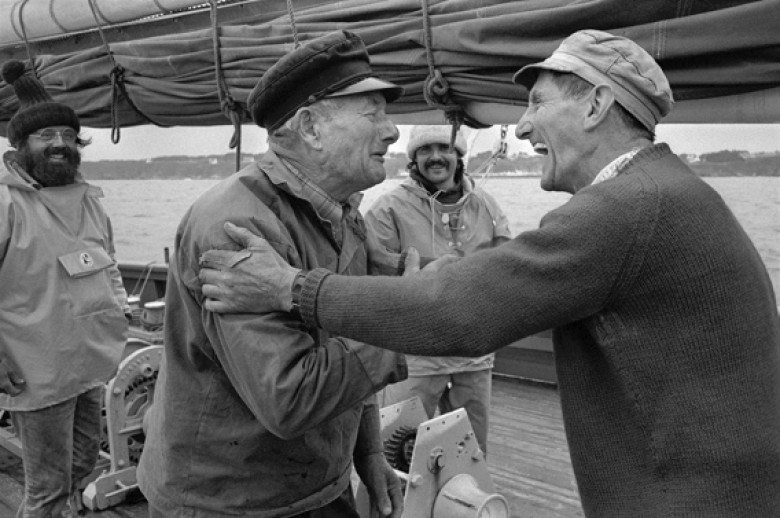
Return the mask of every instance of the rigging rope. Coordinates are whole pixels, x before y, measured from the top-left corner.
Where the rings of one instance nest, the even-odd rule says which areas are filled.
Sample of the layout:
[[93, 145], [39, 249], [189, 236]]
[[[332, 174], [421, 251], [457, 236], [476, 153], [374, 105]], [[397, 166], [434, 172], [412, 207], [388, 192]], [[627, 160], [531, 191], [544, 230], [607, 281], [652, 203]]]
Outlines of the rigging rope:
[[293, 37], [295, 49], [296, 48], [300, 47], [300, 43], [297, 30], [294, 13], [294, 9], [292, 4], [292, 0], [287, 0], [287, 8], [290, 20], [291, 29]]
[[236, 149], [236, 171], [239, 171], [241, 167], [241, 162], [242, 108], [232, 95], [225, 79], [222, 64], [221, 48], [219, 34], [219, 30], [217, 6], [217, 0], [209, 0], [211, 11], [211, 18], [215, 71], [218, 95], [222, 112], [230, 119], [234, 131], [229, 144], [229, 149]]
[[18, 14], [22, 35], [30, 63], [31, 70], [33, 75], [36, 79], [40, 80], [35, 65], [35, 55], [33, 51], [30, 43], [27, 36], [26, 28], [23, 17], [23, 11], [25, 6], [29, 0], [23, 0], [19, 8]]
[[116, 144], [120, 141], [121, 135], [121, 126], [118, 115], [120, 95], [123, 96], [132, 109], [145, 120], [150, 123], [160, 127], [166, 127], [153, 120], [140, 110], [132, 100], [127, 90], [124, 77], [125, 69], [117, 63], [106, 37], [99, 17], [95, 0], [88, 0], [91, 11], [95, 20], [98, 31], [112, 66], [109, 76], [111, 81], [112, 95], [110, 110], [111, 118], [111, 139], [112, 143]]
[[448, 82], [440, 70], [436, 68], [433, 53], [433, 33], [429, 9], [428, 0], [421, 0], [424, 42], [429, 73], [424, 83], [423, 94], [428, 105], [444, 111], [445, 119], [452, 127], [450, 142], [450, 147], [454, 147], [457, 134], [462, 124], [477, 128], [484, 128], [489, 127], [467, 116], [461, 106], [453, 100]]

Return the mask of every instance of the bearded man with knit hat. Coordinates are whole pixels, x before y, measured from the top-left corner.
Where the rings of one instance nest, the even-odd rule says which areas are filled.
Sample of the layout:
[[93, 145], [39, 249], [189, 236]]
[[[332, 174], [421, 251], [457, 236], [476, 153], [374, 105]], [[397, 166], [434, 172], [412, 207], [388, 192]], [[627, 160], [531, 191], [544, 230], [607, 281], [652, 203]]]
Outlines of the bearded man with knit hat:
[[0, 409], [8, 410], [21, 445], [25, 477], [25, 493], [17, 518], [68, 516], [81, 507], [79, 483], [94, 470], [99, 451], [103, 386], [114, 374], [125, 345], [129, 305], [115, 260], [111, 224], [101, 204], [102, 190], [85, 182], [79, 171], [80, 148], [88, 143], [78, 135], [82, 125], [72, 108], [54, 101], [20, 61], [9, 61], [2, 67], [3, 80], [14, 88], [20, 106], [5, 128], [12, 148], [3, 157], [4, 167], [0, 172], [0, 357]]
[[[367, 226], [387, 252], [399, 253], [411, 246], [420, 254], [423, 261], [449, 254], [462, 257], [476, 250], [500, 244], [511, 239], [507, 218], [493, 197], [478, 186], [465, 171], [466, 140], [459, 130], [452, 143], [452, 129], [446, 125], [418, 125], [411, 129], [407, 148], [409, 177], [395, 188], [377, 199], [365, 216]], [[418, 396], [428, 416], [433, 417], [437, 407], [443, 414], [464, 407], [480, 447], [486, 454], [494, 353], [475, 357], [439, 357], [406, 355], [409, 376], [406, 380], [386, 386], [384, 406]]]

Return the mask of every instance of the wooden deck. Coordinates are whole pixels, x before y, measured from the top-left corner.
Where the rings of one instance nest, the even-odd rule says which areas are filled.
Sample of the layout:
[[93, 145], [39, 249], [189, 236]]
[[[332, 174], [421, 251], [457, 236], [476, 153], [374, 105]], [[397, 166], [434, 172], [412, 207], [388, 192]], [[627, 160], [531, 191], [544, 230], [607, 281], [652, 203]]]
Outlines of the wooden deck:
[[[544, 385], [526, 383], [500, 377], [494, 377], [489, 443], [488, 462], [497, 490], [509, 500], [513, 518], [570, 518], [583, 516], [572, 471], [561, 419], [560, 405], [555, 389]], [[16, 456], [0, 448], [0, 518], [12, 518], [22, 498], [23, 478], [21, 463]], [[117, 518], [146, 518], [146, 504], [139, 494], [133, 500], [103, 512], [86, 512], [86, 517]]]

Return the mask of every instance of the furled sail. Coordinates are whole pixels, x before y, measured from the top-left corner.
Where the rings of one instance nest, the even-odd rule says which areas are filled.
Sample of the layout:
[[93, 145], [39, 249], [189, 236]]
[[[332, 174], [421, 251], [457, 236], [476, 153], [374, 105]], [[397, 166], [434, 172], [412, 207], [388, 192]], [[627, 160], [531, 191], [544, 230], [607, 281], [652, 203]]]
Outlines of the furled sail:
[[[526, 103], [527, 92], [510, 82], [512, 74], [523, 65], [546, 58], [569, 33], [589, 27], [631, 37], [652, 54], [667, 72], [677, 103], [669, 122], [780, 122], [780, 0], [644, 0], [638, 3], [621, 0], [363, 0], [339, 1], [293, 0], [293, 23], [284, 0], [187, 2], [183, 0], [151, 0], [124, 2], [101, 0], [0, 0], [1, 11], [10, 13], [10, 28], [2, 27], [0, 59], [33, 57], [35, 71], [56, 99], [73, 106], [87, 127], [121, 127], [143, 124], [199, 126], [249, 122], [244, 102], [258, 79], [280, 56], [294, 48], [296, 38], [302, 41], [339, 28], [357, 32], [367, 44], [377, 75], [406, 87], [405, 95], [389, 108], [397, 122], [443, 121], [442, 107], [459, 107], [473, 124], [515, 123]], [[0, 135], [17, 107], [11, 88], [0, 80]]]

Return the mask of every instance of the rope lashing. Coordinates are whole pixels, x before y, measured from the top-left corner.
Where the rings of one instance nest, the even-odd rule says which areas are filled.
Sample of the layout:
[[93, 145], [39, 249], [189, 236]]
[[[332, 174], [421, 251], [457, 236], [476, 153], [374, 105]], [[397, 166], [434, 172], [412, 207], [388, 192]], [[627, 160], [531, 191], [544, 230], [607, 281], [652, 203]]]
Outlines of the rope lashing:
[[35, 55], [27, 36], [26, 28], [23, 17], [23, 12], [24, 8], [29, 0], [23, 0], [19, 8], [18, 13], [19, 22], [25, 46], [30, 64], [30, 67], [34, 77], [40, 81], [35, 65]]
[[234, 131], [229, 143], [229, 149], [236, 149], [236, 171], [240, 170], [241, 164], [241, 151], [242, 119], [243, 109], [230, 92], [224, 73], [222, 65], [217, 6], [217, 0], [209, 0], [211, 11], [211, 18], [215, 72], [218, 95], [222, 112], [230, 119]]
[[443, 111], [445, 118], [453, 127], [451, 146], [454, 146], [454, 138], [463, 120], [461, 107], [451, 99], [449, 84], [441, 72], [436, 68], [433, 53], [433, 39], [428, 0], [421, 0], [423, 27], [423, 32], [428, 70], [428, 75], [423, 86], [423, 95], [428, 105]]
[[294, 47], [296, 48], [300, 47], [300, 43], [298, 35], [297, 28], [295, 20], [294, 10], [292, 0], [287, 0], [286, 5], [287, 3], [287, 8], [290, 20], [291, 31], [293, 36], [294, 43]]
[[140, 116], [149, 123], [161, 127], [168, 127], [157, 122], [148, 117], [142, 110], [140, 110], [132, 100], [126, 89], [124, 74], [126, 70], [121, 65], [115, 64], [109, 74], [112, 87], [111, 116], [112, 126], [111, 137], [112, 143], [116, 144], [120, 141], [121, 131], [121, 124], [119, 123], [118, 110], [121, 97], [125, 99], [131, 108]]
[[460, 128], [464, 123], [475, 128], [484, 128], [489, 127], [467, 116], [462, 107], [452, 97], [449, 84], [440, 70], [436, 68], [433, 53], [433, 35], [428, 0], [421, 0], [424, 39], [427, 63], [429, 72], [423, 86], [423, 95], [428, 105], [443, 111], [445, 119], [452, 127], [450, 146], [454, 147], [455, 139]]
[[95, 2], [95, 0], [89, 0], [88, 2], [96, 23], [97, 28], [107, 55], [108, 56], [112, 66], [109, 76], [112, 90], [110, 111], [111, 117], [111, 141], [115, 144], [119, 143], [121, 136], [121, 124], [119, 120], [119, 104], [122, 96], [132, 109], [145, 120], [150, 123], [160, 127], [166, 127], [153, 120], [140, 110], [132, 100], [127, 90], [125, 83], [125, 69], [115, 61], [112, 51], [105, 35]]

